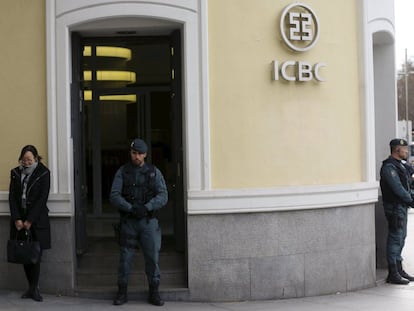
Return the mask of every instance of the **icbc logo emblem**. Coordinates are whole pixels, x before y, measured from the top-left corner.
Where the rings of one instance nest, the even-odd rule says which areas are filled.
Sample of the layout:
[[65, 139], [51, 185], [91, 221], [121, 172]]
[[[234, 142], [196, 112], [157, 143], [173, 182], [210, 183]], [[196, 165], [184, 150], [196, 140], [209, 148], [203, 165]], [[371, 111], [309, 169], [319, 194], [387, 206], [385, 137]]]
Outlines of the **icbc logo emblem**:
[[317, 42], [319, 35], [319, 23], [316, 15], [309, 6], [302, 3], [295, 3], [286, 7], [282, 13], [280, 21], [280, 29], [282, 37], [285, 43], [292, 49], [299, 52], [303, 52], [312, 48]]
[[[314, 47], [319, 37], [319, 24], [317, 16], [310, 7], [302, 3], [295, 3], [286, 7], [281, 14], [280, 25], [280, 32], [285, 43], [293, 50], [299, 52], [304, 52]], [[328, 65], [322, 62], [313, 63], [308, 61], [288, 60], [281, 62], [278, 60], [273, 60], [273, 80], [277, 81], [281, 78], [286, 81], [296, 81], [303, 82], [314, 81], [321, 82], [325, 80], [320, 71]]]

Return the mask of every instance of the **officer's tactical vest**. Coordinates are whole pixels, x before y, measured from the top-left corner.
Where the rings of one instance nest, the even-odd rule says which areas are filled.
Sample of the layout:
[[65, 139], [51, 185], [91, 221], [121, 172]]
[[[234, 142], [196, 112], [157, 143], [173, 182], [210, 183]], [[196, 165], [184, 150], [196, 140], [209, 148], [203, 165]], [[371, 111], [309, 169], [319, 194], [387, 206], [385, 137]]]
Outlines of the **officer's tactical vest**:
[[[144, 204], [151, 200], [152, 198], [156, 196], [155, 181], [155, 168], [153, 165], [145, 163], [141, 169], [145, 176], [143, 184], [137, 184], [136, 176], [136, 172], [137, 168], [131, 162], [123, 166], [122, 173], [123, 183], [122, 192], [122, 196], [131, 204], [135, 203]], [[136, 192], [138, 188], [139, 192]]]
[[[409, 189], [410, 187], [409, 174], [407, 170], [401, 162], [397, 160], [392, 157], [390, 157], [383, 161], [383, 166], [391, 164], [395, 167], [400, 179], [401, 183], [405, 190], [410, 191]], [[390, 203], [404, 203], [400, 198], [395, 195], [391, 188], [385, 180], [381, 179], [380, 181], [380, 185], [383, 197], [383, 201]]]

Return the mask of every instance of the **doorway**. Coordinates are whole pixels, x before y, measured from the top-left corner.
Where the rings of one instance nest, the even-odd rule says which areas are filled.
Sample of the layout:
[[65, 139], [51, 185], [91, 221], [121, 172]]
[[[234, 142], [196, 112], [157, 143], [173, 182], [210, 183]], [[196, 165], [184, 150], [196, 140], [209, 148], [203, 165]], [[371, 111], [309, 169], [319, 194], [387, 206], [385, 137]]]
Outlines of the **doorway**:
[[[187, 287], [186, 266], [186, 225], [184, 209], [183, 150], [182, 138], [181, 51], [180, 30], [173, 30], [169, 34], [160, 36], [139, 36], [124, 34], [114, 37], [87, 37], [77, 33], [72, 34], [72, 131], [74, 150], [74, 161], [77, 269], [77, 289], [81, 291], [95, 291], [101, 289], [104, 293], [116, 285], [116, 273], [118, 261], [118, 247], [112, 226], [119, 221], [119, 214], [109, 201], [109, 194], [114, 175], [118, 168], [129, 160], [129, 146], [132, 140], [137, 137], [143, 138], [149, 146], [147, 161], [159, 168], [165, 178], [169, 194], [168, 204], [158, 212], [158, 217], [163, 236], [160, 258], [161, 272], [166, 271], [164, 287]], [[134, 262], [134, 268], [130, 282], [131, 287], [146, 287], [142, 256], [138, 249]]]

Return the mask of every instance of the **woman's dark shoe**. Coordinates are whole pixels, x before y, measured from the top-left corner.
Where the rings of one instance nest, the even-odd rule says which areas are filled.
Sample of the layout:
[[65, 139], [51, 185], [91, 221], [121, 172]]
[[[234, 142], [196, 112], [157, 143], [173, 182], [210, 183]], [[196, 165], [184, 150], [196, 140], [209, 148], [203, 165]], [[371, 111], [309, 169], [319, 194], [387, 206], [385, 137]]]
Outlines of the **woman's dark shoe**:
[[33, 289], [32, 288], [23, 293], [22, 298], [22, 299], [26, 299], [30, 298], [34, 300], [35, 301], [43, 301], [42, 295], [41, 297], [39, 291], [39, 290], [37, 287]]
[[36, 287], [37, 288], [27, 290], [26, 292], [22, 294], [21, 298], [24, 299], [28, 299], [30, 298], [34, 300], [39, 302], [43, 301], [43, 300], [42, 296], [41, 296], [38, 288]]
[[28, 289], [26, 292], [22, 294], [21, 298], [24, 299], [32, 298], [31, 293], [30, 289], [29, 291]]
[[38, 287], [34, 288], [31, 292], [31, 298], [36, 301], [41, 302], [43, 301], [42, 295], [41, 297]]

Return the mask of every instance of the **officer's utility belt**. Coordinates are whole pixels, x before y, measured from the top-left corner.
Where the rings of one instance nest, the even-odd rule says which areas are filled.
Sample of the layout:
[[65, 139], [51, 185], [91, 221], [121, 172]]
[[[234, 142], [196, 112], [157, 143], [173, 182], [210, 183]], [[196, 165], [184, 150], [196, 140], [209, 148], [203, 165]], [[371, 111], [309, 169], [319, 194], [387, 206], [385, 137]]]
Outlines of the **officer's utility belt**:
[[410, 207], [410, 203], [407, 203], [401, 200], [396, 201], [392, 202], [390, 202], [383, 200], [383, 202], [392, 206], [394, 210], [395, 209], [399, 206], [399, 205], [405, 207]]
[[143, 217], [137, 217], [135, 214], [121, 211], [120, 213], [121, 219], [135, 219], [139, 220], [144, 218], [151, 219], [156, 217], [156, 216], [154, 211], [150, 211]]

